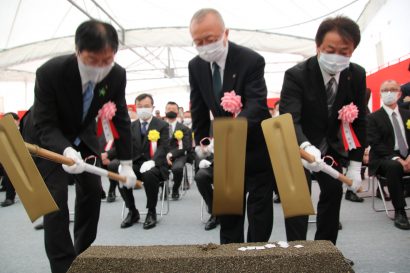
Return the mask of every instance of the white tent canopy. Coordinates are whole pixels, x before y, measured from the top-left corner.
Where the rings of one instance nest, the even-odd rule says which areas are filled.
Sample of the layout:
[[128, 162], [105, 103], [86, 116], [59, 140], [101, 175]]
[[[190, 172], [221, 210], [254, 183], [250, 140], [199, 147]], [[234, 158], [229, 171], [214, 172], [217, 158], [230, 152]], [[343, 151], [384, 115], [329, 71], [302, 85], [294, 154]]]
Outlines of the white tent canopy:
[[32, 101], [32, 84], [36, 68], [50, 58], [59, 55], [74, 52], [74, 31], [80, 23], [90, 18], [94, 18], [110, 22], [117, 28], [122, 45], [115, 61], [127, 69], [127, 99], [131, 103], [138, 92], [149, 91], [158, 94], [171, 93], [186, 106], [189, 98], [187, 65], [189, 60], [197, 54], [190, 37], [188, 26], [194, 11], [204, 7], [212, 7], [220, 11], [225, 21], [226, 27], [230, 29], [229, 36], [230, 40], [254, 49], [264, 56], [266, 61], [265, 75], [270, 97], [279, 96], [284, 71], [307, 57], [315, 54], [314, 36], [318, 26], [325, 17], [341, 14], [346, 15], [358, 22], [363, 32], [375, 15], [386, 2], [407, 2], [407, 0], [314, 0], [304, 1], [300, 0], [280, 1], [256, 0], [251, 1], [233, 0], [194, 0], [137, 0], [1, 0], [0, 5], [0, 82], [9, 81], [25, 82], [25, 106], [30, 105]]

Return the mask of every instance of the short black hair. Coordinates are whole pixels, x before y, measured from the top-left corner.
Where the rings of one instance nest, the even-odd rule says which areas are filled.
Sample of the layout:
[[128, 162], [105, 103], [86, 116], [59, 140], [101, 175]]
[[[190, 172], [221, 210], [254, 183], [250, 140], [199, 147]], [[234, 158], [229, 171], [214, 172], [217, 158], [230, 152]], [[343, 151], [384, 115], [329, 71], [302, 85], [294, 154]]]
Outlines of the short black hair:
[[11, 115], [12, 116], [14, 120], [18, 121], [19, 119], [19, 117], [16, 113], [12, 112], [8, 112], [3, 115], [4, 117], [8, 115]]
[[149, 97], [152, 103], [152, 105], [154, 105], [154, 101], [152, 95], [151, 95], [147, 93], [143, 93], [139, 95], [138, 95], [135, 100], [135, 104], [137, 104], [137, 102], [143, 100], [148, 97]]
[[172, 101], [168, 101], [166, 105], [176, 105], [179, 110], [179, 107], [177, 103]]
[[115, 29], [112, 25], [98, 20], [93, 19], [84, 22], [80, 24], [76, 31], [75, 36], [75, 40], [76, 50], [80, 52], [84, 50], [95, 52], [101, 51], [107, 47], [111, 47], [114, 52], [117, 52], [119, 43], [118, 35]]
[[356, 22], [347, 17], [343, 16], [337, 16], [333, 18], [328, 18], [323, 21], [320, 25], [317, 31], [315, 38], [316, 46], [318, 47], [322, 44], [324, 37], [328, 32], [335, 31], [341, 36], [344, 40], [352, 42], [355, 49], [359, 45], [361, 38], [360, 29]]

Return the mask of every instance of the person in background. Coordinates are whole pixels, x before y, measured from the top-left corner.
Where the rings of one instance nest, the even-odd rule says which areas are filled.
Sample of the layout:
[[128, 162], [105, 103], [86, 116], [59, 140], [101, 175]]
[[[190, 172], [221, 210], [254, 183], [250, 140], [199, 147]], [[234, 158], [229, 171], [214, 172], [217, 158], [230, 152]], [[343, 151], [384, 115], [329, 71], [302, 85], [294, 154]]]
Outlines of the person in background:
[[409, 154], [410, 134], [410, 126], [407, 124], [410, 119], [410, 110], [399, 108], [397, 102], [401, 95], [400, 86], [395, 80], [388, 80], [381, 83], [380, 92], [383, 104], [380, 109], [369, 115], [367, 124], [368, 139], [370, 147], [369, 160], [369, 175], [374, 175], [378, 174], [385, 177], [387, 181], [387, 185], [395, 212], [394, 224], [397, 228], [405, 230], [410, 230], [410, 224], [405, 211], [406, 203], [404, 193], [403, 176], [410, 173], [410, 158]]
[[[131, 127], [132, 139], [130, 143], [132, 143], [132, 154], [133, 162], [132, 166], [139, 179], [144, 183], [144, 187], [147, 198], [146, 206], [148, 210], [143, 226], [144, 229], [150, 229], [155, 227], [157, 223], [156, 207], [158, 199], [159, 187], [162, 181], [168, 180], [168, 167], [166, 157], [168, 151], [169, 139], [169, 127], [166, 122], [153, 116], [154, 100], [150, 94], [143, 93], [136, 97], [135, 102], [138, 118], [136, 121], [132, 122]], [[121, 224], [121, 228], [127, 228], [139, 221], [140, 215], [135, 205], [135, 200], [133, 194], [133, 189], [122, 187], [120, 192], [129, 211], [126, 217]]]
[[[410, 110], [410, 81], [402, 85], [401, 86], [401, 96], [398, 102], [399, 107], [404, 108], [408, 110]], [[409, 61], [408, 70], [410, 73], [410, 63]]]
[[[349, 160], [346, 176], [350, 178], [353, 182], [351, 190], [355, 191], [359, 189], [362, 182], [360, 173], [364, 150], [367, 145], [366, 138], [366, 107], [365, 102], [366, 74], [364, 69], [358, 65], [350, 62], [350, 58], [361, 39], [359, 26], [352, 19], [342, 16], [327, 18], [320, 24], [315, 37], [317, 55], [310, 58], [289, 69], [285, 73], [280, 102], [280, 114], [290, 113], [292, 115], [298, 143], [302, 149], [315, 157], [315, 162], [311, 163], [303, 161], [310, 189], [312, 180], [309, 172], [313, 172], [321, 191], [317, 208], [317, 228], [314, 240], [328, 240], [335, 244], [338, 236], [341, 201], [343, 193], [342, 183], [325, 173], [320, 171], [320, 164], [322, 157], [331, 158], [336, 162], [333, 166], [337, 171], [342, 172], [342, 162]], [[349, 147], [345, 147], [341, 137], [339, 115], [338, 111], [349, 104], [352, 110], [356, 109], [358, 114], [351, 124], [353, 130], [357, 137], [358, 143], [349, 143]], [[299, 240], [306, 240], [308, 221], [308, 216], [301, 216], [286, 219], [285, 224], [288, 241]], [[352, 261], [345, 259], [349, 264], [353, 265]]]
[[171, 196], [173, 200], [178, 200], [180, 196], [179, 192], [179, 188], [182, 182], [183, 178], [184, 167], [187, 161], [187, 155], [191, 152], [192, 148], [192, 134], [190, 129], [178, 121], [177, 122], [177, 117], [179, 108], [177, 103], [171, 101], [166, 104], [165, 113], [166, 118], [169, 125], [169, 151], [166, 157], [169, 166], [173, 175], [173, 182], [174, 182]]
[[190, 111], [185, 111], [183, 115], [183, 124], [190, 129], [192, 128], [192, 124], [191, 113]]
[[[14, 204], [15, 200], [16, 192], [8, 176], [3, 167], [3, 166], [0, 165], [1, 170], [2, 168], [3, 177], [3, 181], [2, 179], [3, 186], [6, 192], [6, 196], [4, 201], [0, 203], [1, 208], [2, 207], [6, 207]], [[19, 117], [16, 113], [12, 112], [8, 112], [3, 115], [3, 117], [8, 116], [8, 115], [12, 116], [15, 123], [18, 128], [19, 128]]]
[[155, 110], [155, 117], [159, 119], [162, 119], [160, 112], [160, 110]]
[[204, 155], [199, 144], [203, 138], [210, 136], [210, 128], [211, 124], [210, 111], [215, 118], [222, 117], [232, 117], [231, 113], [224, 111], [221, 105], [221, 99], [225, 92], [235, 91], [236, 95], [241, 96], [242, 108], [238, 116], [247, 119], [248, 127], [246, 151], [244, 200], [247, 200], [244, 209], [243, 215], [226, 215], [220, 216], [220, 244], [245, 242], [245, 214], [248, 218], [247, 242], [265, 242], [269, 240], [273, 225], [273, 213], [272, 194], [275, 181], [268, 153], [261, 126], [261, 122], [270, 117], [267, 105], [267, 90], [264, 75], [265, 62], [263, 57], [257, 53], [249, 49], [228, 41], [229, 30], [225, 28], [225, 24], [219, 12], [214, 9], [201, 9], [194, 14], [190, 23], [190, 31], [193, 42], [198, 52], [198, 56], [194, 57], [189, 63], [190, 98], [192, 121], [197, 153], [200, 158]]
[[[35, 156], [34, 160], [52, 196], [60, 210], [44, 216], [44, 239], [47, 256], [53, 273], [62, 273], [67, 272], [74, 259], [91, 245], [96, 237], [100, 211], [102, 190], [100, 177], [83, 171], [86, 167], [83, 158], [99, 158], [100, 149], [96, 133], [96, 117], [100, 109], [110, 101], [115, 104], [117, 110], [112, 121], [119, 135], [115, 142], [120, 163], [120, 175], [127, 177], [125, 187], [133, 188], [136, 183], [136, 177], [132, 169], [130, 120], [125, 98], [126, 70], [113, 61], [119, 45], [117, 32], [112, 25], [96, 20], [88, 20], [79, 25], [75, 34], [75, 53], [53, 58], [37, 69], [34, 91], [34, 104], [26, 115], [22, 130], [23, 138], [28, 142], [68, 157], [74, 161], [75, 165], [61, 165]], [[68, 184], [75, 180], [76, 196], [74, 214], [74, 239], [70, 235], [68, 200]]]

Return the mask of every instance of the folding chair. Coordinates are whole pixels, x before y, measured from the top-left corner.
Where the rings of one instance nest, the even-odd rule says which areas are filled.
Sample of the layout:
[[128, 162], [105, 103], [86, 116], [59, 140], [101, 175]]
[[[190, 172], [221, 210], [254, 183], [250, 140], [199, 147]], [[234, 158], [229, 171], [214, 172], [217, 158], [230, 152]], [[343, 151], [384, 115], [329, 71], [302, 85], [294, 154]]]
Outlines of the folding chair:
[[[378, 212], [385, 211], [386, 215], [391, 219], [394, 219], [394, 215], [390, 215], [389, 212], [395, 210], [392, 208], [388, 208], [386, 201], [383, 194], [381, 194], [381, 198], [383, 203], [383, 208], [376, 208], [375, 204], [376, 192], [377, 188], [375, 188], [375, 183], [381, 191], [383, 189], [381, 188], [387, 184], [386, 178], [383, 176], [377, 174], [377, 175], [373, 176], [369, 178], [372, 190], [372, 207], [374, 211]], [[406, 185], [406, 184], [410, 185], [410, 175], [405, 175], [403, 178], [403, 184]], [[406, 210], [410, 209], [409, 207], [405, 207]]]

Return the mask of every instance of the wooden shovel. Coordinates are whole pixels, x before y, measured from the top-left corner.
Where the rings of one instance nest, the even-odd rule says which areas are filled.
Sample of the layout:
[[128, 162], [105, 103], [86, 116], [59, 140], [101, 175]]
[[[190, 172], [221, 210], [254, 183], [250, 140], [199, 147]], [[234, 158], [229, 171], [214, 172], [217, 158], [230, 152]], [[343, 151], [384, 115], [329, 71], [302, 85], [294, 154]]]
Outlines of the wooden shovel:
[[280, 196], [285, 218], [306, 215], [314, 215], [315, 213], [312, 203], [304, 170], [300, 157], [299, 146], [297, 143], [293, 122], [290, 114], [285, 114], [278, 117], [265, 120], [262, 123], [262, 127], [268, 149]]
[[11, 116], [7, 116], [0, 119], [0, 161], [3, 166], [21, 201], [31, 221], [33, 222], [40, 217], [46, 214], [59, 210], [35, 164], [31, 156], [28, 152], [24, 144], [24, 142]]
[[[57, 163], [63, 164], [71, 166], [76, 163], [72, 159], [59, 154], [40, 147], [36, 145], [25, 143], [25, 145], [29, 151], [32, 155], [41, 157]], [[85, 171], [99, 176], [107, 177], [111, 179], [122, 183], [126, 183], [127, 178], [116, 173], [108, 171], [102, 168], [86, 163], [85, 166]], [[142, 185], [141, 181], [137, 180], [135, 188], [140, 189]]]
[[245, 158], [246, 152], [247, 128], [247, 121], [243, 118], [218, 118], [213, 121], [214, 147], [214, 182], [213, 205], [213, 215], [243, 215], [244, 191]]

